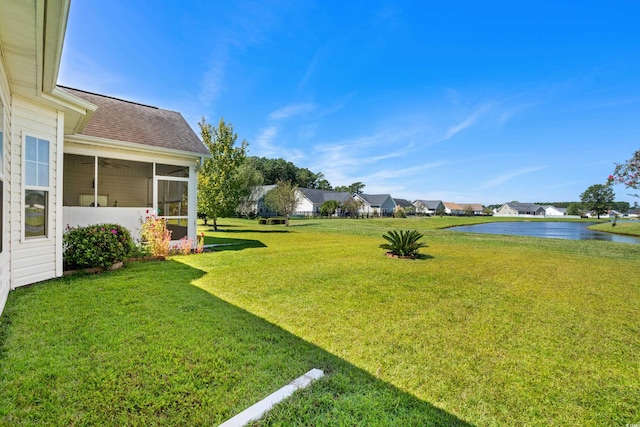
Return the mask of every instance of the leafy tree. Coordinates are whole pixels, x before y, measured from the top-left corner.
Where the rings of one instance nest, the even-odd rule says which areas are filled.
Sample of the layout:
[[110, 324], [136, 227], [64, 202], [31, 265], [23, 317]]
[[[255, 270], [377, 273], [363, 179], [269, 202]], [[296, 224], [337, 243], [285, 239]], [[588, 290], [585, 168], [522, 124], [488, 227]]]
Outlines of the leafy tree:
[[[640, 190], [640, 150], [638, 150], [633, 154], [632, 158], [621, 164], [616, 164], [613, 174], [609, 176], [608, 181], [609, 183], [622, 184], [627, 188], [631, 188], [636, 190]], [[637, 193], [629, 195], [636, 197], [640, 197], [640, 194]]]
[[589, 187], [586, 191], [581, 194], [582, 205], [586, 210], [595, 212], [599, 219], [601, 214], [606, 213], [611, 207], [615, 196], [610, 185], [604, 184], [596, 184]]
[[321, 215], [325, 216], [329, 216], [333, 215], [336, 211], [336, 210], [340, 208], [340, 203], [336, 200], [327, 200], [321, 205], [320, 209]]
[[299, 202], [299, 198], [297, 190], [298, 187], [290, 181], [278, 181], [276, 186], [265, 195], [264, 202], [270, 209], [285, 217], [285, 226], [289, 226], [289, 217], [296, 209]]
[[351, 194], [362, 194], [365, 184], [361, 182], [355, 182], [348, 186], [339, 186], [335, 188], [335, 191], [344, 192], [348, 192]]
[[580, 203], [575, 203], [570, 203], [567, 208], [567, 215], [577, 216], [581, 216], [583, 213]]
[[290, 181], [299, 187], [306, 188], [315, 188], [330, 189], [331, 185], [325, 180], [323, 173], [315, 173], [306, 168], [299, 168], [294, 164], [281, 158], [277, 159], [270, 159], [262, 157], [251, 156], [246, 159], [252, 166], [262, 174], [265, 185], [272, 185], [277, 183], [277, 181]]
[[[329, 181], [323, 178], [320, 178], [317, 182], [317, 189], [326, 190], [330, 191], [334, 189], [333, 188], [329, 182]], [[324, 176], [321, 174], [319, 174], [319, 176]]]
[[212, 157], [204, 161], [203, 167], [199, 170], [198, 179], [198, 212], [213, 220], [213, 228], [217, 230], [217, 218], [233, 215], [245, 190], [237, 176], [238, 170], [245, 160], [248, 143], [244, 139], [239, 146], [236, 146], [237, 134], [233, 132], [233, 125], [225, 123], [222, 117], [217, 128], [202, 119], [199, 124], [203, 141], [211, 153]]
[[254, 214], [257, 201], [254, 196], [254, 188], [263, 184], [263, 178], [260, 172], [255, 169], [250, 163], [245, 162], [238, 170], [236, 177], [239, 189], [240, 197], [237, 209], [238, 213], [249, 218]]
[[474, 216], [474, 211], [472, 206], [468, 205], [466, 205], [463, 209], [464, 214], [467, 216]]
[[362, 207], [365, 203], [360, 199], [358, 199], [351, 197], [342, 203], [342, 208], [345, 212], [347, 214], [352, 218], [357, 217], [358, 212]]

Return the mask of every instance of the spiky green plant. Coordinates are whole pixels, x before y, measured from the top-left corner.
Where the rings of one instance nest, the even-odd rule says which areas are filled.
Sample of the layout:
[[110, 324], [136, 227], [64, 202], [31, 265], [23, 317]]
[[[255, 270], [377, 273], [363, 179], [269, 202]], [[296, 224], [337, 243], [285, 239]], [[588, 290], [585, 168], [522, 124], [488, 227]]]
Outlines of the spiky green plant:
[[388, 250], [391, 254], [401, 256], [417, 256], [420, 248], [427, 247], [426, 243], [419, 241], [424, 235], [416, 230], [401, 230], [399, 231], [391, 230], [381, 236], [390, 243], [384, 243], [380, 245], [380, 248]]

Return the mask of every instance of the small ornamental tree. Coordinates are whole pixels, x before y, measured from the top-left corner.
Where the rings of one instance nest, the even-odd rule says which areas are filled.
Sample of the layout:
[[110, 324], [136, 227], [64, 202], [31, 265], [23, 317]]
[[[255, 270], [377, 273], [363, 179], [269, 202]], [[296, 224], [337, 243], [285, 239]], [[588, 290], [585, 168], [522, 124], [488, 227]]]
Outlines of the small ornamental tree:
[[392, 230], [382, 236], [389, 243], [380, 244], [380, 248], [388, 250], [391, 255], [406, 257], [415, 257], [419, 256], [419, 249], [427, 246], [426, 243], [419, 241], [424, 235], [416, 230], [402, 230], [398, 231]]
[[357, 218], [359, 210], [364, 206], [364, 202], [358, 198], [350, 197], [342, 203], [342, 208], [344, 212], [348, 214], [352, 218]]
[[297, 189], [297, 186], [290, 181], [278, 181], [276, 186], [265, 195], [264, 202], [269, 208], [285, 218], [285, 226], [289, 226], [289, 217], [297, 208], [299, 201]]
[[242, 180], [237, 179], [237, 174], [240, 167], [245, 161], [248, 143], [243, 140], [240, 145], [236, 145], [237, 137], [232, 125], [221, 118], [217, 127], [211, 125], [203, 118], [199, 123], [202, 140], [211, 153], [211, 157], [206, 159], [198, 173], [198, 188], [197, 211], [213, 221], [214, 230], [218, 229], [217, 219], [221, 217], [233, 216], [243, 195], [246, 188], [242, 186]]
[[[632, 158], [621, 164], [616, 164], [613, 174], [609, 176], [608, 181], [609, 183], [622, 184], [627, 188], [638, 190], [640, 189], [640, 150], [637, 150], [632, 157]], [[636, 197], [640, 197], [640, 194], [637, 193], [629, 195]]]
[[327, 200], [321, 205], [320, 210], [322, 216], [332, 216], [340, 207], [340, 203], [336, 200]]

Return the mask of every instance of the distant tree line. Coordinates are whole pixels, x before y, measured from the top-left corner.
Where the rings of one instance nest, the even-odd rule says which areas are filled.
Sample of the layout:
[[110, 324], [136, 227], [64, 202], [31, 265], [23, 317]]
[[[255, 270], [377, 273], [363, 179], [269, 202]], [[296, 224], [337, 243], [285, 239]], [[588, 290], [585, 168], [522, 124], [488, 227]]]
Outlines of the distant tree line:
[[305, 188], [356, 193], [361, 193], [366, 185], [361, 182], [355, 182], [348, 186], [339, 186], [334, 188], [326, 178], [322, 172], [313, 172], [307, 168], [301, 168], [292, 163], [281, 158], [275, 159], [253, 156], [248, 156], [244, 162], [247, 167], [256, 171], [263, 177], [263, 185], [273, 185], [279, 182], [288, 182], [300, 188]]

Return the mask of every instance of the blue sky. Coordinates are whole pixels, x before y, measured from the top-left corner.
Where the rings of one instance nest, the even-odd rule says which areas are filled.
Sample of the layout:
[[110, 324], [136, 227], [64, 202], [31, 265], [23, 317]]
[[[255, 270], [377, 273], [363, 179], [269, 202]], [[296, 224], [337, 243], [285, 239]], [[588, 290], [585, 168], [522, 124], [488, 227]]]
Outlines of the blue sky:
[[[284, 159], [323, 174], [334, 186], [365, 182], [365, 193], [390, 193], [394, 197], [410, 199], [438, 199], [461, 203], [497, 204], [515, 200], [522, 202], [573, 201], [591, 184], [604, 183], [617, 162], [622, 163], [640, 148], [640, 7], [639, 1], [467, 1], [451, 2], [409, 1], [180, 1], [111, 0], [105, 2], [73, 0], [71, 6], [59, 78], [61, 84], [181, 112], [197, 133], [201, 116], [216, 125], [222, 116], [249, 145], [249, 155]], [[636, 201], [623, 186], [615, 186], [616, 200]]]

